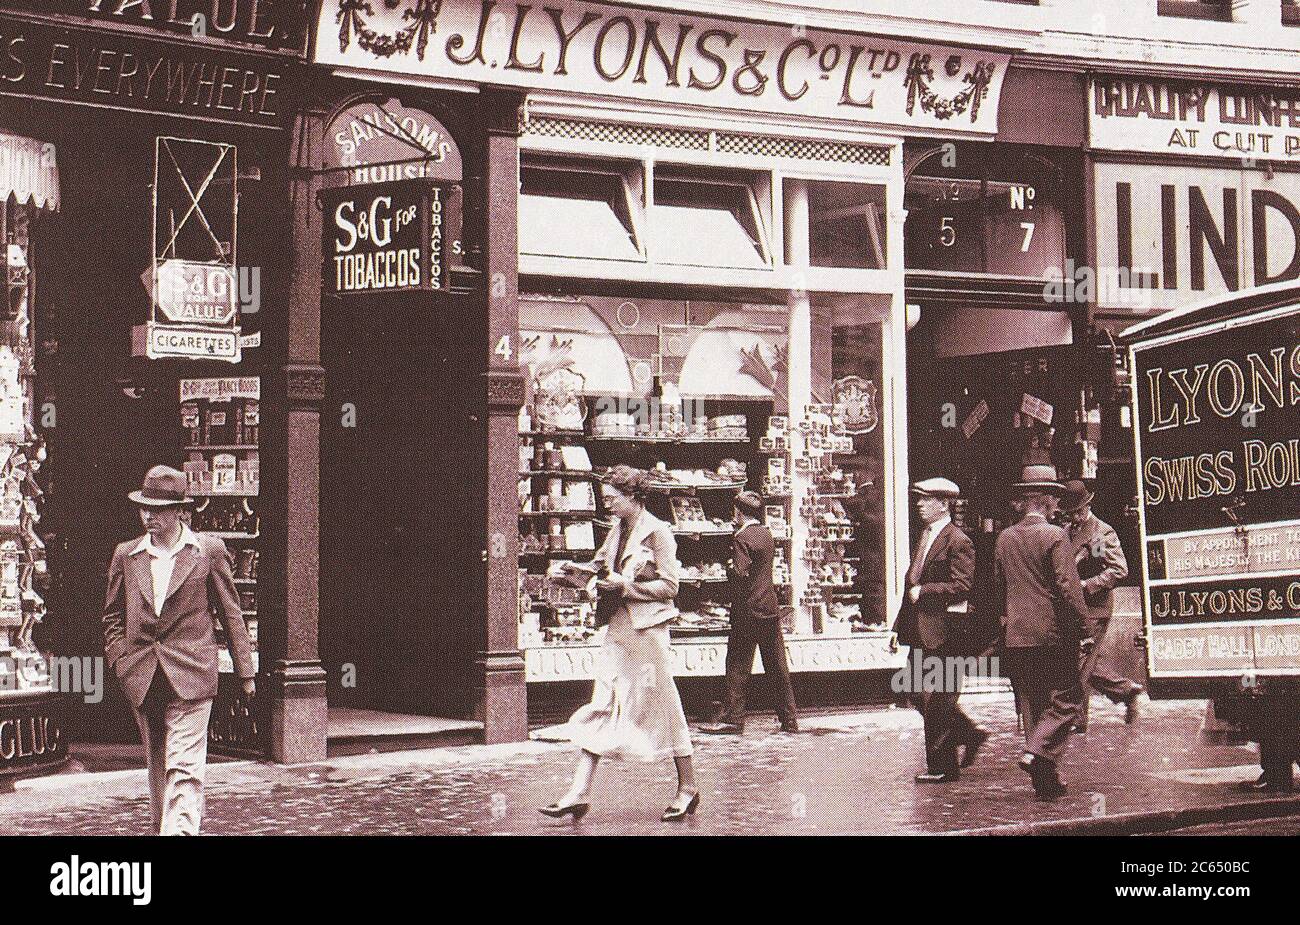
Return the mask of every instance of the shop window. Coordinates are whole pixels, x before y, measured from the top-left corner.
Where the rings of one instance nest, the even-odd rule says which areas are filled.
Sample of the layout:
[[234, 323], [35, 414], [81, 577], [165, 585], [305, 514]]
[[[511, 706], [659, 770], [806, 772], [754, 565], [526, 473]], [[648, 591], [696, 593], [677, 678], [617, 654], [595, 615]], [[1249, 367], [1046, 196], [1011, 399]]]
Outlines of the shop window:
[[1061, 171], [1055, 164], [1037, 155], [1011, 156], [1006, 152], [984, 152], [944, 145], [920, 157], [905, 185], [906, 222], [904, 240], [906, 266], [909, 270], [978, 273], [1039, 279], [1065, 264], [1066, 238]]
[[859, 269], [885, 269], [887, 256], [886, 187], [882, 185], [827, 181], [808, 181], [810, 236], [810, 264], [815, 267]]
[[1158, 0], [1157, 11], [1160, 16], [1208, 20], [1231, 21], [1231, 0]]
[[636, 232], [635, 216], [640, 213], [640, 197], [633, 188], [639, 166], [619, 162], [528, 156], [521, 163], [520, 175], [521, 191], [519, 206], [519, 251], [525, 254], [607, 260], [639, 261], [644, 259]]
[[740, 268], [765, 268], [771, 263], [765, 223], [756, 191], [757, 179], [738, 173], [706, 173], [677, 166], [661, 165], [655, 169], [652, 220], [655, 261], [668, 264], [718, 266]]

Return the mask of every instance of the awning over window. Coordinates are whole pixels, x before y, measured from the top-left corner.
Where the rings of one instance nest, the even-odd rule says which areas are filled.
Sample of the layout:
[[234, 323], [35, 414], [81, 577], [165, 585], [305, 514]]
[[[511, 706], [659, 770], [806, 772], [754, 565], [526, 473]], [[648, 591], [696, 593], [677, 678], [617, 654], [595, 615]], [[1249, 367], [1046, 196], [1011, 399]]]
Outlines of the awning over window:
[[0, 133], [0, 201], [4, 201], [11, 195], [15, 196], [18, 203], [55, 211], [59, 209], [59, 185], [54, 145], [18, 135]]

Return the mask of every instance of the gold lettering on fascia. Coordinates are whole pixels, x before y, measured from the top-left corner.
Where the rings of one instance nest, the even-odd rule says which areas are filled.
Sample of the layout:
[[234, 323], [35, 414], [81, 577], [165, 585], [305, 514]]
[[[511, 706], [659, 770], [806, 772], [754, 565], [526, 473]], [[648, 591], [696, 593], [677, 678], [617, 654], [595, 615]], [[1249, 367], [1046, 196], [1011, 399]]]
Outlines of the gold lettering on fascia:
[[276, 118], [282, 74], [271, 71], [259, 71], [243, 65], [222, 63], [219, 59], [189, 60], [174, 58], [165, 53], [140, 55], [126, 49], [60, 41], [54, 42], [36, 70], [38, 46], [21, 33], [0, 34], [0, 82], [16, 84], [40, 79], [44, 93], [96, 94], [125, 103], [145, 104], [157, 109], [163, 107], [234, 113], [262, 119]]

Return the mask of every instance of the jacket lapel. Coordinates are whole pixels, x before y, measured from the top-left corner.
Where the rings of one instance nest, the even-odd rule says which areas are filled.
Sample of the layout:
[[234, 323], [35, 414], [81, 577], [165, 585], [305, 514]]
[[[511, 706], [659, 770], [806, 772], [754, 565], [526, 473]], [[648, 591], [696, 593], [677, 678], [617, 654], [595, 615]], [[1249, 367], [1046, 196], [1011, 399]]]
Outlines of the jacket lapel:
[[620, 572], [627, 560], [637, 552], [640, 545], [648, 535], [652, 533], [658, 522], [656, 518], [647, 511], [643, 510], [639, 516], [637, 521], [630, 532], [621, 560], [616, 564]]
[[154, 599], [152, 575], [150, 564], [150, 556], [148, 552], [143, 550], [131, 555], [128, 559], [135, 581], [148, 604], [151, 612], [156, 612], [157, 608]]
[[197, 561], [197, 552], [192, 545], [186, 545], [177, 553], [168, 588], [164, 600], [164, 604], [176, 591], [193, 570]]
[[925, 570], [933, 559], [942, 551], [942, 547], [946, 546], [949, 540], [949, 530], [955, 529], [954, 525], [950, 522], [944, 526], [930, 546], [925, 559], [921, 566], [920, 574], [924, 574]]

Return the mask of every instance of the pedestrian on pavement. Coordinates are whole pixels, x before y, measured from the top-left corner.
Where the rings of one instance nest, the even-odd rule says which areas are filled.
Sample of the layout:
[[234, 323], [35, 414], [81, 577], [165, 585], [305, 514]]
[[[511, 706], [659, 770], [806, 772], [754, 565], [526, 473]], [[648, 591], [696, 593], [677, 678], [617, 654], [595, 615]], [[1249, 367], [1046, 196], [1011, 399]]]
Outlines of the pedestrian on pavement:
[[[941, 783], [959, 779], [959, 767], [969, 767], [989, 735], [974, 724], [959, 707], [961, 674], [950, 667], [960, 665], [970, 653], [963, 650], [962, 621], [970, 619], [968, 599], [974, 580], [975, 550], [971, 539], [951, 521], [952, 505], [961, 492], [957, 484], [945, 478], [930, 478], [915, 483], [911, 488], [918, 517], [925, 525], [918, 539], [906, 578], [903, 602], [895, 626], [900, 644], [911, 647], [909, 658], [919, 664], [908, 668], [908, 678], [943, 678], [941, 689], [911, 691], [912, 701], [923, 715], [926, 750], [926, 772], [915, 777], [917, 783]], [[937, 660], [944, 668], [938, 673], [925, 670]], [[959, 764], [958, 746], [965, 747]]]
[[650, 479], [644, 471], [620, 464], [609, 472], [601, 486], [605, 506], [615, 517], [611, 530], [595, 556], [601, 572], [595, 586], [605, 604], [597, 609], [610, 619], [598, 657], [598, 666], [592, 699], [572, 716], [568, 723], [571, 740], [582, 749], [570, 788], [559, 801], [538, 810], [553, 819], [569, 815], [580, 820], [589, 809], [590, 790], [596, 766], [601, 756], [654, 762], [672, 756], [676, 765], [679, 787], [675, 798], [663, 814], [663, 821], [677, 821], [696, 811], [700, 799], [694, 774], [689, 730], [673, 675], [668, 623], [678, 615], [673, 602], [678, 589], [676, 543], [670, 526], [644, 509]]
[[1144, 687], [1135, 681], [1119, 676], [1112, 668], [1112, 648], [1106, 644], [1107, 630], [1113, 611], [1113, 590], [1128, 574], [1127, 562], [1115, 529], [1092, 514], [1090, 505], [1094, 496], [1081, 480], [1067, 482], [1059, 504], [1059, 510], [1064, 520], [1088, 612], [1087, 633], [1095, 642], [1080, 664], [1083, 690], [1080, 713], [1075, 725], [1075, 732], [1086, 732], [1091, 688], [1125, 707], [1125, 721], [1132, 724], [1138, 716], [1137, 700]]
[[132, 708], [146, 753], [153, 834], [197, 836], [201, 823], [209, 718], [218, 687], [218, 652], [212, 616], [214, 608], [224, 625], [229, 651], [245, 697], [253, 698], [255, 687], [251, 647], [231, 569], [231, 558], [222, 539], [193, 532], [182, 518], [182, 511], [192, 503], [187, 494], [187, 475], [161, 464], [148, 470], [141, 489], [128, 495], [139, 509], [145, 535], [118, 545], [110, 563], [103, 619], [105, 658], [116, 674]]
[[734, 499], [734, 531], [731, 561], [728, 569], [732, 602], [726, 660], [726, 701], [720, 720], [700, 725], [700, 731], [711, 734], [743, 734], [746, 713], [745, 700], [756, 648], [760, 653], [781, 729], [792, 733], [798, 731], [797, 710], [789, 675], [778, 600], [772, 572], [775, 544], [769, 529], [759, 520], [763, 505], [762, 498], [754, 491], [743, 491]]
[[1050, 801], [1067, 792], [1058, 770], [1083, 695], [1079, 674], [1081, 641], [1087, 640], [1087, 609], [1066, 530], [1049, 523], [1065, 486], [1059, 483], [1053, 465], [1032, 465], [1023, 468], [1020, 482], [1013, 486], [1019, 522], [1002, 531], [996, 540], [994, 571], [995, 599], [1001, 607], [1003, 631], [1003, 665], [1015, 691], [1026, 737], [1026, 749], [1019, 766], [1030, 774], [1037, 798]]

